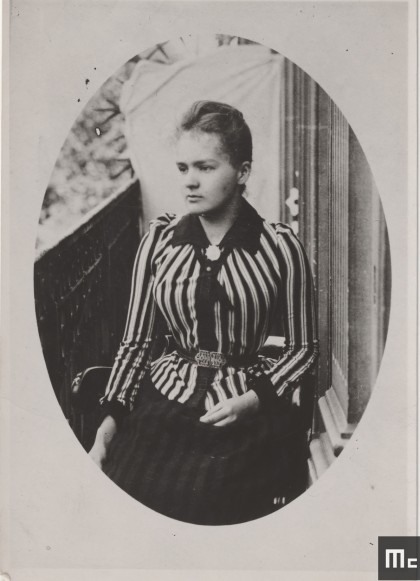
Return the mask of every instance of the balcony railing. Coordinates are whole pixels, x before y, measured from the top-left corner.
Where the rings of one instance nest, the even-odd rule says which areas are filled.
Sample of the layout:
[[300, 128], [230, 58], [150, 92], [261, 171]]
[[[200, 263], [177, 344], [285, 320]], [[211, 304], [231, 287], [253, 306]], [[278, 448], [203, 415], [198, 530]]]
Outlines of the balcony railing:
[[73, 431], [87, 449], [93, 440], [96, 421], [95, 417], [81, 417], [73, 412], [70, 400], [71, 381], [78, 372], [91, 365], [111, 365], [123, 332], [129, 297], [132, 267], [139, 242], [141, 209], [139, 183], [135, 180], [124, 190], [114, 195], [86, 217], [80, 225], [57, 244], [44, 252], [35, 262], [34, 273], [35, 302], [40, 339], [50, 379], [57, 399]]

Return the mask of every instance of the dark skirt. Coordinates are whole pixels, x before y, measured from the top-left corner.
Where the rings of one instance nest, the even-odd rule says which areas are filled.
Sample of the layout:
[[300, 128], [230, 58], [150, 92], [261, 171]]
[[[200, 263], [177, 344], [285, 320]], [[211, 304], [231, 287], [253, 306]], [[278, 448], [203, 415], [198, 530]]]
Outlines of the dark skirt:
[[235, 524], [255, 519], [274, 511], [281, 506], [276, 499], [293, 499], [307, 487], [307, 436], [299, 417], [299, 410], [292, 408], [261, 413], [240, 423], [221, 427], [212, 426], [198, 421], [202, 412], [166, 398], [147, 380], [142, 385], [140, 398], [135, 410], [127, 417], [110, 445], [108, 459], [102, 470], [122, 489], [146, 506], [168, 517], [195, 524], [212, 525]]

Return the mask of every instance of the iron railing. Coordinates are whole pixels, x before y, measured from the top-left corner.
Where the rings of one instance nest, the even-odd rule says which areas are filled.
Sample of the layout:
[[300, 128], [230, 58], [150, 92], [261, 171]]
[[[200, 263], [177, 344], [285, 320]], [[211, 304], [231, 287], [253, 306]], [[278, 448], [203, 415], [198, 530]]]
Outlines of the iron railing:
[[83, 417], [73, 412], [71, 404], [71, 382], [77, 373], [88, 366], [111, 364], [123, 332], [129, 297], [132, 267], [139, 242], [141, 209], [139, 182], [135, 181], [122, 191], [114, 195], [86, 217], [81, 224], [58, 243], [41, 254], [36, 260], [34, 270], [34, 284], [36, 311], [40, 338], [49, 375], [56, 396], [65, 416], [76, 435], [86, 448], [93, 442], [96, 417]]

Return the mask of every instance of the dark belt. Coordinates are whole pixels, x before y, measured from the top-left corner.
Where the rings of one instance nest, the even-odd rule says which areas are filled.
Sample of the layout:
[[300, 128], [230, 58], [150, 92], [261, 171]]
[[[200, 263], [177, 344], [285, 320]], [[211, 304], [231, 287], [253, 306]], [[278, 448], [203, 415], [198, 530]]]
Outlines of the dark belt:
[[258, 358], [257, 354], [246, 356], [242, 356], [236, 357], [225, 355], [219, 352], [204, 350], [195, 350], [190, 352], [178, 347], [176, 350], [180, 356], [196, 364], [200, 367], [212, 368], [217, 369], [225, 366], [242, 367], [248, 367], [258, 362]]

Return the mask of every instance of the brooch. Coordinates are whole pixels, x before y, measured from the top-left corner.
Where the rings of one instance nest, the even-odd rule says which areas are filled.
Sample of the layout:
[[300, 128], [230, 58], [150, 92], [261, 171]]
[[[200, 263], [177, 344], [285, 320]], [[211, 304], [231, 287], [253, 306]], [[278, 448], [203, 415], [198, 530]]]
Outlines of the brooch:
[[217, 245], [210, 245], [205, 249], [205, 254], [208, 260], [213, 261], [215, 261], [219, 259], [221, 254], [221, 251]]

